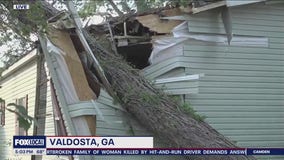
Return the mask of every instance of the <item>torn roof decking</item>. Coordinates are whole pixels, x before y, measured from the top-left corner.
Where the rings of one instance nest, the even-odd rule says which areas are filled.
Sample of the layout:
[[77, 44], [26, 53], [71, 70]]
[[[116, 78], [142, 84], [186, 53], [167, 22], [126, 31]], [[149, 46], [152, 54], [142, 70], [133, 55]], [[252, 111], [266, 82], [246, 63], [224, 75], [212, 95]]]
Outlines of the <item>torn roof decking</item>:
[[182, 14], [182, 12], [179, 8], [175, 8], [173, 9], [165, 10], [158, 15], [159, 14], [150, 14], [136, 17], [136, 18], [143, 26], [147, 27], [152, 31], [159, 33], [165, 33], [163, 34], [170, 33], [173, 28], [181, 23], [182, 23], [182, 21], [176, 20], [169, 21], [167, 20], [161, 20], [160, 17], [163, 16], [161, 17], [165, 16], [165, 17], [178, 15]]
[[61, 31], [53, 29], [50, 33], [50, 39], [53, 43], [67, 54], [63, 56], [65, 60], [69, 70], [72, 80], [78, 96], [79, 100], [84, 101], [86, 101], [95, 98], [96, 96], [89, 86], [87, 80], [84, 70], [77, 52], [73, 45], [73, 44], [68, 32], [64, 31]]
[[[47, 64], [50, 71], [54, 86], [56, 95], [62, 114], [68, 135], [95, 135], [96, 129], [96, 125], [93, 123], [96, 121], [95, 116], [95, 107], [91, 102], [96, 96], [93, 91], [89, 88], [87, 80], [80, 60], [73, 43], [68, 32], [63, 30], [58, 30], [50, 26], [49, 34], [48, 35], [51, 41], [51, 43], [48, 38], [42, 35], [40, 36], [40, 40]], [[80, 110], [75, 114], [73, 113], [74, 105], [78, 104], [79, 108], [82, 101], [88, 103], [85, 108]], [[94, 111], [92, 112], [86, 112], [91, 109]]]

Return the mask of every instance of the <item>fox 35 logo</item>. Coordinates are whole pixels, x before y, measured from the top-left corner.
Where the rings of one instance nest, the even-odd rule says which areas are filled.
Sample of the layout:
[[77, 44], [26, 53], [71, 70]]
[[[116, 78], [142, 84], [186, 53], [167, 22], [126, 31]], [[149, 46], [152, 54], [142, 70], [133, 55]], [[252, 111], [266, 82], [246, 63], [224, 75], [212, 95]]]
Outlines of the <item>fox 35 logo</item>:
[[16, 148], [45, 148], [46, 146], [46, 137], [44, 136], [14, 136], [13, 141], [13, 147]]

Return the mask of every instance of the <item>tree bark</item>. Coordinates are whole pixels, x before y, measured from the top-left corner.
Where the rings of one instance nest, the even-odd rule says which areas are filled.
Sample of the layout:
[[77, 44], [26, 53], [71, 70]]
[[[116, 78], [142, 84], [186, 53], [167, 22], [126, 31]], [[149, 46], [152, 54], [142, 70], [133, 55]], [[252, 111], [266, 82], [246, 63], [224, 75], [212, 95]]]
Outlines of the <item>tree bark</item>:
[[[155, 88], [142, 76], [141, 76], [137, 70], [128, 65], [126, 61], [121, 57], [111, 52], [104, 49], [98, 42], [94, 41], [93, 37], [85, 29], [84, 33], [85, 37], [90, 45], [94, 54], [101, 63], [104, 70], [109, 79], [112, 88], [116, 93], [118, 97], [122, 102], [125, 109], [137, 118], [139, 122], [158, 136], [168, 143], [169, 147], [182, 148], [237, 148], [237, 146], [206, 123], [195, 119], [187, 114], [178, 110], [179, 104], [160, 90]], [[190, 159], [200, 159], [213, 160], [220, 159], [232, 160], [255, 159], [254, 157], [250, 156], [191, 156]]]

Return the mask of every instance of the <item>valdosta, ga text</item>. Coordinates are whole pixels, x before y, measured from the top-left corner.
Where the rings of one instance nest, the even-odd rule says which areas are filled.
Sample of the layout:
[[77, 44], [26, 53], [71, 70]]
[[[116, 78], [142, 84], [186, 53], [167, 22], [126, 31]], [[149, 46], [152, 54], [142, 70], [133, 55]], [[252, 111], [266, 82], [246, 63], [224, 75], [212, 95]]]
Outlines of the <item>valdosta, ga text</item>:
[[111, 138], [104, 138], [100, 139], [100, 140], [93, 137], [88, 138], [54, 138], [50, 138], [49, 140], [51, 145], [54, 146], [79, 146], [77, 145], [84, 146], [92, 146], [96, 147], [103, 146], [114, 146], [115, 144], [114, 140]]

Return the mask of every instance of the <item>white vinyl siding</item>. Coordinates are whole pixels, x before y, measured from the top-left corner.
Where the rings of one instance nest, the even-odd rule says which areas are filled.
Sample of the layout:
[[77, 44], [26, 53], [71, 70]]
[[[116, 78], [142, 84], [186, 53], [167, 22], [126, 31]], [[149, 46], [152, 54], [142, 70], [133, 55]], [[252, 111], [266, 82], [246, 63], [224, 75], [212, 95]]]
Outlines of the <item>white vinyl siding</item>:
[[[26, 65], [17, 70], [13, 73], [7, 77], [2, 80], [1, 79], [1, 83], [2, 89], [1, 87], [0, 92], [1, 98], [5, 100], [7, 104], [11, 103], [15, 103], [17, 98], [18, 99], [24, 97], [28, 94], [29, 96], [28, 100], [28, 104], [30, 104], [28, 111], [28, 115], [33, 116], [34, 114], [35, 95], [36, 81], [36, 61], [31, 61]], [[16, 118], [15, 114], [10, 112], [6, 111], [6, 124], [3, 128], [6, 136], [5, 135], [6, 144], [7, 149], [6, 156], [8, 158], [19, 157], [13, 155], [13, 151], [12, 144], [13, 135], [15, 135], [16, 130], [15, 126]], [[32, 135], [33, 133], [33, 125], [28, 131], [28, 135]], [[23, 156], [23, 159], [30, 159], [30, 157], [28, 156]], [[9, 108], [14, 109], [12, 106]]]
[[[36, 58], [34, 57], [27, 60], [29, 62], [15, 69], [14, 71], [7, 73], [7, 76], [4, 75], [4, 78], [0, 80], [0, 84], [2, 87], [0, 90], [0, 97], [6, 101], [6, 105], [10, 103], [15, 103], [17, 98], [19, 101], [19, 99], [28, 95], [28, 115], [34, 117], [35, 105], [36, 84], [37, 76], [37, 65]], [[32, 156], [17, 156], [13, 155], [12, 140], [16, 132], [15, 127], [16, 118], [15, 114], [8, 111], [6, 111], [6, 124], [4, 127], [0, 127], [0, 142], [4, 142], [0, 146], [5, 149], [2, 150], [6, 150], [5, 154], [5, 158], [11, 158], [9, 159], [19, 158], [22, 160], [30, 160]], [[55, 134], [54, 128], [53, 111], [51, 100], [50, 92], [50, 88], [49, 81], [45, 81], [47, 87], [46, 90], [46, 94], [40, 95], [43, 99], [42, 104], [47, 108], [39, 108], [42, 109], [40, 113], [45, 113], [35, 116], [40, 116], [47, 119], [44, 121], [39, 121], [38, 127], [44, 126], [44, 128], [40, 128], [41, 132], [39, 135], [50, 135], [54, 136]], [[28, 135], [33, 135], [33, 124], [28, 131]], [[48, 156], [48, 159], [59, 159], [55, 156]], [[2, 160], [2, 156], [0, 153], [0, 159]], [[45, 156], [42, 158], [45, 159]], [[44, 124], [40, 123], [43, 122]]]
[[[284, 5], [280, 4], [276, 7], [260, 4], [247, 5], [231, 8], [232, 16], [232, 26], [234, 34], [250, 36], [262, 36], [268, 38], [268, 46], [263, 47], [251, 46], [223, 46], [211, 44], [205, 42], [197, 44], [189, 43], [184, 45], [184, 56], [183, 60], [188, 63], [189, 67], [185, 69], [186, 74], [194, 74], [203, 73], [206, 75], [199, 80], [199, 93], [194, 95], [185, 96], [185, 100], [191, 104], [199, 113], [208, 117], [204, 120], [216, 129], [236, 143], [239, 147], [283, 147], [284, 145], [284, 86], [284, 23], [283, 19], [284, 13]], [[189, 21], [189, 31], [216, 34], [225, 34], [222, 22], [216, 11], [208, 11], [192, 17]], [[256, 158], [263, 159], [279, 160], [284, 158], [283, 156], [260, 156]]]

